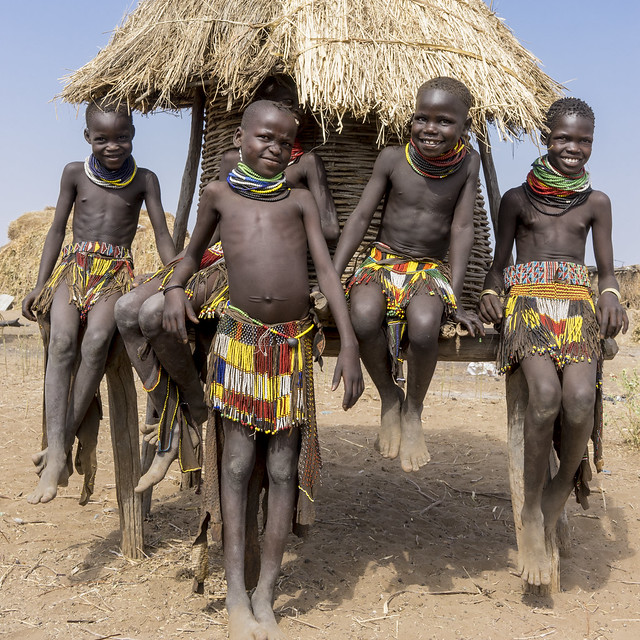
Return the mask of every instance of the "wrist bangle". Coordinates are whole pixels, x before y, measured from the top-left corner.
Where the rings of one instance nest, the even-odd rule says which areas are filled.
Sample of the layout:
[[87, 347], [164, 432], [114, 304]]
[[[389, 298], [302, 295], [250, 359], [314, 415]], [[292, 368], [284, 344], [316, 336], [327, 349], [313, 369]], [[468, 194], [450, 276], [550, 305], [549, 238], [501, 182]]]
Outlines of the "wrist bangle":
[[167, 292], [174, 289], [183, 289], [184, 291], [184, 285], [176, 284], [175, 285], [171, 285], [164, 288], [163, 291], [163, 295], [166, 295]]
[[499, 293], [496, 291], [492, 289], [484, 289], [480, 294], [479, 299], [481, 300], [484, 296], [489, 295], [494, 295], [499, 297]]
[[612, 288], [606, 288], [600, 292], [600, 295], [604, 295], [602, 294], [609, 292], [614, 294], [618, 300], [618, 302], [621, 302], [621, 295], [619, 290], [611, 287]]

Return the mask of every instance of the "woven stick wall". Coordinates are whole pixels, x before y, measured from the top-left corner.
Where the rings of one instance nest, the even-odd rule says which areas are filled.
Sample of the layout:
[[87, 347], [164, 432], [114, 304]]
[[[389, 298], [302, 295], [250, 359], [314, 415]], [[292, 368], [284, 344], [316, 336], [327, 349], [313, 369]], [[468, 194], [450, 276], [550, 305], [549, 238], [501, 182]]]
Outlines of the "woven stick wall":
[[[361, 194], [372, 172], [373, 166], [379, 152], [376, 142], [378, 133], [375, 123], [364, 123], [344, 117], [342, 132], [330, 131], [326, 142], [322, 138], [321, 129], [310, 115], [299, 135], [304, 151], [314, 150], [324, 161], [329, 185], [337, 210], [341, 228], [357, 204]], [[227, 110], [228, 104], [226, 98], [218, 97], [207, 104], [200, 190], [212, 180], [217, 179], [220, 159], [223, 152], [233, 146], [233, 135], [240, 122], [240, 111], [236, 109]], [[474, 212], [474, 242], [466, 275], [461, 303], [465, 308], [474, 309], [492, 258], [490, 241], [489, 224], [479, 183]], [[376, 239], [382, 209], [380, 205], [359, 249], [363, 250]], [[350, 274], [361, 251], [357, 251], [345, 273]], [[310, 264], [311, 275], [315, 281], [315, 272]]]

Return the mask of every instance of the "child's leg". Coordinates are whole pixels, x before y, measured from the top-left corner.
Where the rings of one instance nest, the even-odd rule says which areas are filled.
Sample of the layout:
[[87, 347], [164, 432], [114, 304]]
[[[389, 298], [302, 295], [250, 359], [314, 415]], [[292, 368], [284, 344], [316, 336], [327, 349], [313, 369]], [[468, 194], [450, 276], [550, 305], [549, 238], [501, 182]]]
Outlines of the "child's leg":
[[279, 575], [286, 541], [291, 528], [297, 488], [297, 470], [300, 434], [298, 427], [291, 430], [282, 431], [270, 436], [267, 458], [267, 470], [269, 479], [268, 514], [264, 538], [259, 581], [251, 600], [254, 616], [267, 632], [268, 640], [276, 640], [284, 637], [278, 627], [273, 611], [274, 591], [276, 582]]
[[[204, 394], [198, 371], [197, 372], [189, 345], [177, 341], [175, 337], [162, 330], [162, 320], [164, 308], [164, 297], [162, 293], [158, 293], [147, 299], [142, 305], [139, 314], [140, 328], [144, 336], [150, 343], [158, 358], [169, 375], [179, 387], [183, 400], [188, 406], [193, 421], [198, 424], [202, 424], [207, 418], [208, 412], [204, 399]], [[197, 295], [191, 303], [197, 315], [204, 301]]]
[[254, 617], [245, 587], [244, 570], [247, 491], [248, 483], [255, 463], [256, 447], [254, 437], [249, 429], [243, 427], [238, 423], [223, 418], [224, 432], [224, 442], [221, 467], [221, 504], [223, 520], [223, 540], [224, 562], [227, 585], [226, 603], [229, 619], [229, 640], [266, 640], [266, 634]]
[[521, 516], [523, 529], [519, 551], [519, 571], [524, 579], [535, 585], [550, 583], [550, 559], [546, 550], [543, 513], [541, 508], [543, 487], [548, 473], [548, 463], [552, 442], [554, 422], [560, 410], [562, 391], [555, 365], [547, 356], [533, 355], [524, 358], [520, 364], [527, 382], [528, 390], [528, 403], [524, 419], [524, 500]]
[[401, 409], [404, 396], [402, 390], [396, 384], [393, 378], [389, 356], [388, 343], [385, 333], [382, 327], [386, 316], [386, 300], [378, 283], [355, 285], [350, 291], [351, 307], [351, 320], [360, 345], [360, 355], [364, 365], [380, 395], [381, 401], [381, 425], [376, 445], [383, 457], [394, 458], [399, 454], [401, 435]]
[[412, 298], [406, 310], [408, 337], [406, 395], [402, 409], [402, 429], [400, 451], [401, 466], [404, 471], [416, 471], [431, 459], [425, 441], [421, 418], [423, 403], [437, 363], [438, 341], [440, 327], [444, 306], [439, 296], [419, 294]]
[[561, 440], [560, 466], [556, 475], [543, 492], [542, 501], [545, 528], [549, 531], [555, 530], [557, 521], [573, 488], [573, 479], [587, 447], [594, 424], [594, 411], [595, 407], [597, 362], [595, 360], [590, 363], [586, 362], [575, 363], [565, 366], [563, 371], [562, 392], [562, 406], [563, 410]]
[[65, 470], [67, 454], [66, 437], [66, 421], [68, 409], [70, 382], [76, 358], [78, 339], [80, 328], [80, 315], [76, 307], [69, 303], [69, 289], [61, 284], [55, 292], [50, 311], [51, 330], [48, 351], [48, 357], [45, 378], [45, 408], [47, 435], [46, 464], [44, 461], [45, 453], [34, 455], [34, 462], [40, 467], [40, 480], [38, 486], [27, 498], [29, 503], [48, 502], [56, 496], [58, 483]]

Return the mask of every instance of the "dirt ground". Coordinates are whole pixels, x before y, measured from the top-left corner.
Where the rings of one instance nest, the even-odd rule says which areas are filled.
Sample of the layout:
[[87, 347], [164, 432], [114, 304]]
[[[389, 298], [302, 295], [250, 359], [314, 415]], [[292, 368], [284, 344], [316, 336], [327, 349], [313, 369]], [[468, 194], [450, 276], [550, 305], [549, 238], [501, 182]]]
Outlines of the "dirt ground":
[[[324, 465], [317, 524], [305, 542], [291, 536], [278, 585], [276, 607], [284, 631], [292, 640], [427, 639], [531, 639], [542, 638], [622, 640], [640, 638], [640, 455], [621, 440], [627, 414], [619, 380], [620, 370], [639, 368], [640, 346], [626, 337], [619, 341], [621, 352], [605, 369], [606, 471], [597, 477], [590, 511], [584, 512], [571, 500], [567, 507], [574, 551], [561, 564], [562, 592], [547, 599], [521, 595], [521, 581], [514, 573], [516, 553], [507, 471], [504, 381], [488, 375], [469, 375], [466, 363], [440, 363], [428, 395], [423, 422], [433, 460], [417, 474], [403, 474], [397, 461], [384, 461], [373, 449], [379, 405], [370, 385], [354, 411], [343, 413], [337, 396], [329, 392], [332, 359], [318, 376], [318, 408]], [[191, 592], [190, 546], [198, 523], [198, 497], [191, 491], [180, 491], [179, 471], [175, 465], [154, 493], [151, 516], [145, 526], [147, 559], [133, 562], [119, 552], [119, 527], [108, 424], [104, 422], [99, 444], [99, 468], [94, 497], [85, 508], [78, 505], [81, 483], [77, 473], [51, 504], [30, 506], [25, 498], [37, 481], [29, 456], [39, 448], [41, 412], [42, 354], [36, 328], [5, 328], [0, 339], [0, 635], [15, 640], [65, 639], [174, 640], [226, 638], [225, 585], [219, 550], [211, 550], [211, 573], [202, 596]], [[12, 310], [3, 314], [8, 320], [19, 315]], [[145, 405], [140, 394], [140, 419]]]

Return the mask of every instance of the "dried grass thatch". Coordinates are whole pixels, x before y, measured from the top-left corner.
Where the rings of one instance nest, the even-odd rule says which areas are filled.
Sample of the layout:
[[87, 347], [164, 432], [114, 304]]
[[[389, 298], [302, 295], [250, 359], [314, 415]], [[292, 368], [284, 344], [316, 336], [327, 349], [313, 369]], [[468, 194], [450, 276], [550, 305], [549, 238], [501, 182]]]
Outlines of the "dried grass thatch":
[[[54, 207], [47, 207], [42, 211], [26, 213], [10, 223], [8, 230], [9, 243], [0, 248], [0, 293], [6, 293], [15, 296], [17, 303], [35, 286], [45, 238], [53, 220]], [[142, 210], [140, 216], [137, 233], [132, 246], [136, 274], [154, 272], [161, 264], [156, 248], [152, 227], [146, 211]], [[70, 243], [72, 238], [70, 217], [65, 237], [64, 244]], [[165, 214], [170, 232], [173, 227], [174, 217], [170, 214]]]
[[390, 133], [400, 135], [413, 109], [416, 88], [425, 80], [442, 75], [454, 76], [467, 84], [477, 100], [472, 112], [475, 134], [482, 134], [486, 122], [494, 122], [503, 136], [535, 133], [546, 107], [560, 95], [561, 87], [539, 69], [539, 61], [520, 44], [503, 22], [480, 0], [258, 0], [143, 0], [114, 33], [110, 43], [90, 62], [69, 77], [60, 98], [76, 104], [109, 94], [141, 112], [190, 106], [195, 86], [203, 87], [211, 99], [217, 91], [228, 97], [230, 107], [249, 100], [258, 84], [274, 71], [289, 74], [297, 83], [301, 103], [323, 124], [330, 121], [339, 127], [345, 114], [360, 120], [375, 119], [381, 143]]

